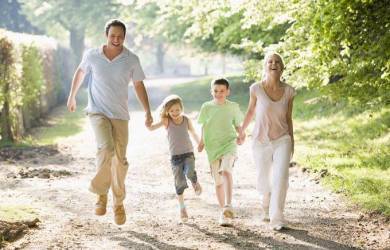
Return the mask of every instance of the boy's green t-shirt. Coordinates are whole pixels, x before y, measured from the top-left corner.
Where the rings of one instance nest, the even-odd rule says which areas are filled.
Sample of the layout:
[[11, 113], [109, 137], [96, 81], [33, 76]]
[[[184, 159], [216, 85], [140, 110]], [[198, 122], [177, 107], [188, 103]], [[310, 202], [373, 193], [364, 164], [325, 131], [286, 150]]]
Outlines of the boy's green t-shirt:
[[203, 104], [200, 111], [198, 122], [203, 125], [203, 136], [205, 147], [208, 157], [209, 162], [211, 163], [225, 155], [231, 153], [236, 154], [236, 141], [237, 135], [235, 127], [240, 125], [243, 119], [243, 115], [237, 103], [228, 100], [223, 104], [216, 104], [213, 100]]

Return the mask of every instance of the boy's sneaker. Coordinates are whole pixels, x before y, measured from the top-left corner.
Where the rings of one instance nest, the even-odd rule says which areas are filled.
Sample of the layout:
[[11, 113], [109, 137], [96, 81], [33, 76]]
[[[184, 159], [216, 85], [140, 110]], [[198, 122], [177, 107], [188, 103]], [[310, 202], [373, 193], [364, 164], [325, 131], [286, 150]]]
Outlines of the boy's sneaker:
[[180, 219], [182, 223], [186, 223], [188, 220], [188, 216], [185, 206], [184, 208], [180, 208]]
[[202, 188], [200, 184], [198, 183], [200, 182], [195, 182], [197, 183], [193, 184], [193, 187], [196, 195], [199, 196], [202, 192]]
[[98, 195], [98, 199], [95, 205], [95, 214], [99, 216], [101, 216], [105, 214], [106, 213], [107, 199], [107, 194], [103, 194], [105, 195]]
[[223, 215], [227, 218], [232, 219], [234, 218], [234, 214], [233, 209], [231, 205], [225, 205], [223, 209]]
[[123, 205], [119, 205], [114, 207], [114, 218], [115, 222], [117, 225], [121, 225], [125, 223], [126, 221], [126, 215], [125, 210]]
[[228, 217], [227, 219], [223, 212], [221, 212], [218, 222], [220, 226], [227, 226], [231, 225], [229, 222]]

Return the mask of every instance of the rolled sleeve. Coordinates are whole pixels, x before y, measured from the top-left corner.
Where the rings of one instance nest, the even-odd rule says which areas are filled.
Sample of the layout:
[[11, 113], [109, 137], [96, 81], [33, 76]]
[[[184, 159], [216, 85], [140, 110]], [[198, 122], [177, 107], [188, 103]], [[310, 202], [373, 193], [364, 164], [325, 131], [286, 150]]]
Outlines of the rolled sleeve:
[[240, 126], [241, 122], [242, 124], [243, 118], [243, 113], [242, 113], [238, 104], [235, 105], [234, 114], [235, 112], [234, 119], [234, 126]]
[[90, 49], [85, 52], [79, 65], [79, 68], [85, 73], [89, 72], [90, 70], [90, 66], [91, 64], [90, 59], [91, 49]]
[[201, 124], [205, 124], [207, 120], [206, 108], [204, 104], [203, 104], [200, 111], [198, 119], [198, 123]]

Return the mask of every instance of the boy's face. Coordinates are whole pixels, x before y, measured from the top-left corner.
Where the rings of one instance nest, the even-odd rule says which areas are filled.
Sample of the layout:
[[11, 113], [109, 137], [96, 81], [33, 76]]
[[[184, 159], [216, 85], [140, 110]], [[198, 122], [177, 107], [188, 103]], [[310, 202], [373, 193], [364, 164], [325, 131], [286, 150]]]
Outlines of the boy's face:
[[228, 89], [225, 85], [215, 84], [214, 84], [211, 90], [211, 93], [215, 101], [216, 101], [219, 103], [223, 103], [226, 99], [226, 98], [230, 93], [230, 89]]

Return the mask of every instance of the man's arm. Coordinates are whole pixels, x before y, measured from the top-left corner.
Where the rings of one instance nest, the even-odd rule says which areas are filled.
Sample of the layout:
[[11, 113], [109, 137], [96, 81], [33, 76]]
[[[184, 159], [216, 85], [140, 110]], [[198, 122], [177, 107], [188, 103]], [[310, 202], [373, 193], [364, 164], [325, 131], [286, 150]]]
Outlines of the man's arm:
[[76, 109], [77, 104], [76, 103], [76, 96], [79, 89], [83, 81], [85, 74], [83, 70], [79, 67], [76, 70], [74, 75], [73, 78], [69, 95], [67, 103], [67, 107], [70, 112], [74, 112]]
[[159, 121], [159, 122], [151, 124], [151, 126], [147, 128], [151, 131], [155, 130], [159, 128], [163, 127], [167, 128], [168, 126], [168, 119], [164, 118]]
[[151, 115], [150, 107], [148, 97], [143, 81], [134, 81], [134, 86], [137, 97], [139, 101], [143, 107], [146, 113], [146, 117], [145, 124], [146, 127], [150, 127], [153, 122], [153, 119]]

